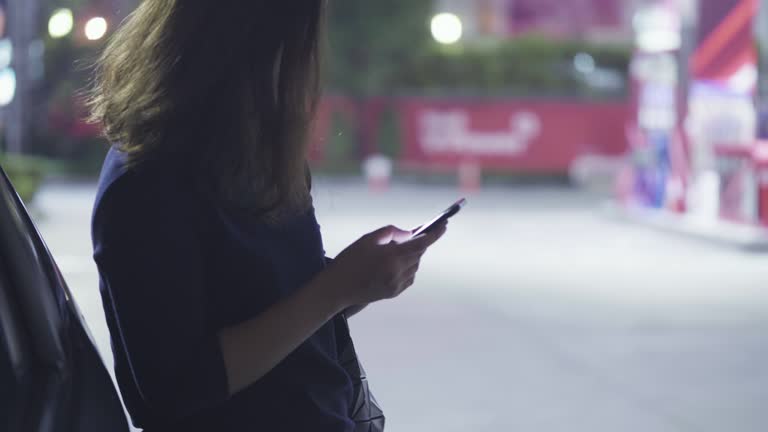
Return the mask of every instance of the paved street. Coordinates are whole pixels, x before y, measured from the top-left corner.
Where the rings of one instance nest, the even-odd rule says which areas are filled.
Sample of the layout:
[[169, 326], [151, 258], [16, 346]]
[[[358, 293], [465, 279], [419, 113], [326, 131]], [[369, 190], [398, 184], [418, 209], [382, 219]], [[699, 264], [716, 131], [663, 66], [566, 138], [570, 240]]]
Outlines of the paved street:
[[[388, 414], [389, 432], [501, 431], [637, 432], [694, 431], [763, 432], [768, 427], [768, 258], [617, 222], [600, 213], [601, 198], [572, 190], [547, 187], [492, 187], [469, 197], [469, 206], [451, 222], [447, 236], [426, 255], [415, 287], [395, 301], [373, 306], [352, 320], [354, 337], [378, 398]], [[330, 256], [365, 232], [390, 223], [410, 228], [431, 217], [459, 197], [455, 187], [397, 185], [385, 194], [371, 194], [359, 182], [318, 179], [315, 188], [315, 203]], [[38, 198], [35, 212], [40, 228], [63, 271], [108, 362], [109, 344], [100, 304], [94, 267], [90, 258], [89, 220], [94, 191], [93, 185], [49, 185]]]

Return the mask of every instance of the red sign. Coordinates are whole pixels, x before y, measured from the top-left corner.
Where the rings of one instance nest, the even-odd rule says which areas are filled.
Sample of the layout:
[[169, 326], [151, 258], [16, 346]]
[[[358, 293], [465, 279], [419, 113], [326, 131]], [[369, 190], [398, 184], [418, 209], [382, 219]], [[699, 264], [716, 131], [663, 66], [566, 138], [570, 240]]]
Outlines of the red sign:
[[626, 149], [625, 127], [628, 119], [628, 109], [625, 103], [572, 103], [533, 101], [495, 102], [489, 101], [467, 102], [451, 101], [407, 100], [400, 103], [401, 120], [404, 148], [403, 161], [414, 164], [455, 166], [463, 162], [476, 162], [485, 167], [510, 169], [531, 172], [565, 172], [579, 155], [593, 154], [610, 156], [624, 154]]
[[532, 32], [542, 32], [548, 35], [558, 35], [562, 36], [581, 35], [597, 28], [605, 28], [623, 32], [626, 26], [624, 15], [630, 7], [620, 0], [590, 0], [574, 1], [550, 0], [516, 0], [508, 2], [507, 15], [509, 31], [514, 34]]

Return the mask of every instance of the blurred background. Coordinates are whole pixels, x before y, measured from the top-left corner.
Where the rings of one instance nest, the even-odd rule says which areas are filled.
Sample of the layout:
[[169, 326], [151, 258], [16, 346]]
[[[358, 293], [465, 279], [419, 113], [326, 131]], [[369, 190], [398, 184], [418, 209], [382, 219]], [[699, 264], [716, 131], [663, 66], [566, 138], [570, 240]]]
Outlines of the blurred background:
[[[316, 175], [315, 202], [329, 255], [334, 255], [362, 234], [384, 225], [417, 226], [464, 195], [470, 204], [451, 222], [448, 235], [426, 256], [415, 287], [398, 300], [372, 306], [352, 321], [352, 332], [391, 431], [765, 431], [768, 423], [768, 265], [768, 162], [766, 102], [768, 98], [768, 3], [753, 0], [330, 0], [325, 95], [316, 120], [310, 156]], [[112, 362], [91, 254], [89, 224], [97, 176], [108, 145], [99, 136], [99, 127], [85, 123], [82, 91], [88, 84], [91, 63], [117, 26], [137, 4], [137, 0], [0, 0], [0, 163], [31, 210], [77, 300], [108, 365]]]

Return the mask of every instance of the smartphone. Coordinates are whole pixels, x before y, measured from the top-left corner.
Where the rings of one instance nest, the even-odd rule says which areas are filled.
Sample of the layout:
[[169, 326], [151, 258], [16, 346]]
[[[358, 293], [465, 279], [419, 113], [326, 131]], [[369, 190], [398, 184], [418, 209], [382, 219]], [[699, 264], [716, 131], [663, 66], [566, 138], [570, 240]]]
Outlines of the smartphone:
[[415, 237], [429, 232], [439, 225], [443, 222], [454, 216], [464, 207], [466, 203], [466, 199], [462, 198], [443, 212], [430, 221], [422, 225], [412, 236]]

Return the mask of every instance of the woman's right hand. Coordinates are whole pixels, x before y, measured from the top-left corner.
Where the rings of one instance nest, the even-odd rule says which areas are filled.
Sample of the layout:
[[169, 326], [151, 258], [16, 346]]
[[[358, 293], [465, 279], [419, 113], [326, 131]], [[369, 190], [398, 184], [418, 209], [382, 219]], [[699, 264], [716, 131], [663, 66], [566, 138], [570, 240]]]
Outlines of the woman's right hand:
[[396, 297], [413, 284], [418, 270], [421, 258], [425, 251], [445, 233], [447, 224], [443, 224], [427, 234], [411, 239], [412, 233], [392, 226], [385, 227], [364, 236], [341, 252], [323, 273], [329, 284], [340, 298], [345, 307], [372, 303], [377, 301]]

